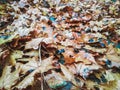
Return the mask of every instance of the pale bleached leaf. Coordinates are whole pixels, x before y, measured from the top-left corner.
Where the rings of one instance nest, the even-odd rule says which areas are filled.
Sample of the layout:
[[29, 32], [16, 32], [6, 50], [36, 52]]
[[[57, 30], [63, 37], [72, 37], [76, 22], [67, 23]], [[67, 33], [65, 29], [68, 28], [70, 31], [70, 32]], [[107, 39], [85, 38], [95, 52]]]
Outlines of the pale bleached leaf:
[[83, 48], [94, 51], [95, 52], [102, 53], [104, 53], [108, 50], [105, 48], [98, 48], [92, 47], [88, 45], [87, 45]]
[[120, 56], [120, 49], [118, 48], [116, 50], [118, 55], [119, 54]]
[[[32, 57], [30, 61], [29, 59], [29, 62], [25, 64], [17, 63], [18, 66], [21, 66], [21, 70], [24, 75], [27, 71], [31, 70], [35, 70], [39, 68], [40, 68], [40, 72], [42, 73], [48, 71], [48, 70], [53, 68], [52, 62], [53, 58], [54, 57], [50, 57], [46, 59], [42, 60], [42, 62], [40, 62], [39, 63], [38, 58], [33, 57], [33, 59]], [[22, 59], [21, 58], [21, 60], [22, 60]]]
[[[21, 71], [24, 75], [27, 71], [36, 69], [38, 66], [38, 62], [34, 56], [33, 58], [29, 59], [29, 62], [25, 64], [18, 63], [16, 64], [18, 68], [20, 65]], [[24, 59], [24, 58], [20, 60], [22, 61], [26, 59]], [[18, 58], [18, 60], [19, 60], [19, 59]]]
[[38, 54], [38, 51], [32, 51], [24, 53], [24, 55], [32, 57], [33, 56], [38, 56], [39, 52]]
[[[48, 71], [48, 70], [53, 68], [51, 64], [53, 64], [51, 62], [53, 59], [53, 57], [50, 57], [48, 58], [44, 60], [43, 60], [42, 64], [37, 64], [40, 62], [35, 63], [37, 62], [33, 63], [35, 62], [28, 63], [34, 66], [33, 67], [28, 65], [22, 66], [22, 69], [25, 69], [26, 66], [27, 70], [29, 69], [30, 71], [30, 69], [34, 69], [35, 70], [26, 77], [25, 78], [25, 79], [20, 82], [16, 87], [15, 85], [16, 88], [21, 89], [26, 88], [28, 86], [33, 84], [34, 80], [34, 75], [37, 73], [43, 73], [47, 71]], [[37, 63], [36, 64], [36, 65], [33, 64]], [[27, 68], [27, 66], [28, 66], [28, 67]], [[35, 67], [36, 66], [38, 67]], [[31, 67], [32, 68], [30, 68], [30, 67]]]
[[17, 64], [16, 63], [16, 59], [21, 58], [22, 58], [23, 54], [23, 51], [16, 50], [11, 53], [9, 62], [13, 65]]
[[4, 89], [3, 88], [7, 90], [11, 90], [11, 87], [16, 83], [19, 78], [19, 71], [21, 70], [18, 69], [11, 73], [11, 66], [6, 66], [3, 71], [2, 76], [0, 78], [0, 89]]
[[62, 71], [64, 75], [67, 80], [72, 82], [74, 85], [78, 86], [78, 83], [76, 82], [74, 74], [67, 69], [64, 65], [60, 64], [61, 68]]
[[27, 76], [18, 84], [19, 85], [14, 86], [20, 90], [26, 88], [28, 86], [33, 84], [34, 80], [34, 74], [32, 72], [31, 74]]
[[67, 84], [66, 81], [65, 77], [61, 75], [61, 74], [54, 71], [52, 71], [52, 73], [47, 75], [44, 77], [46, 81], [51, 88], [55, 88], [66, 85]]
[[62, 71], [66, 78], [70, 81], [74, 79], [74, 76], [64, 65], [60, 64], [61, 68]]
[[52, 62], [53, 60], [53, 56], [50, 57], [46, 59], [42, 60], [41, 65], [41, 72], [43, 73], [47, 71], [48, 71], [48, 70], [53, 68]]
[[115, 62], [120, 63], [120, 56], [116, 55], [107, 54], [106, 56], [108, 60], [109, 59], [111, 61]]
[[37, 38], [33, 39], [30, 41], [26, 43], [25, 48], [26, 49], [33, 49], [31, 48], [35, 49], [38, 49], [39, 45], [41, 42], [45, 42], [47, 44], [52, 43], [52, 38]]

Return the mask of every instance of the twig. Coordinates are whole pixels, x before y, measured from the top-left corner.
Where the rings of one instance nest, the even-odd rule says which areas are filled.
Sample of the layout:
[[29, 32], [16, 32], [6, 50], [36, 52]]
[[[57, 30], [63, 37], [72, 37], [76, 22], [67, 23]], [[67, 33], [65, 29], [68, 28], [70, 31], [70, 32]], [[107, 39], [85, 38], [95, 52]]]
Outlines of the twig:
[[42, 62], [41, 55], [41, 43], [39, 46], [39, 66], [40, 66]]

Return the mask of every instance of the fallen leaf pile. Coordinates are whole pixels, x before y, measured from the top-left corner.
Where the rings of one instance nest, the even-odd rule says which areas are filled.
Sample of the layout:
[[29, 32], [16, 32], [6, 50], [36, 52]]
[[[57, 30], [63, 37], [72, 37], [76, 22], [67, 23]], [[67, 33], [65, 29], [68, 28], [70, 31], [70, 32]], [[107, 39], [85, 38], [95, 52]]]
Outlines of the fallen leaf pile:
[[119, 90], [120, 88], [120, 26], [120, 0], [0, 0], [0, 90]]

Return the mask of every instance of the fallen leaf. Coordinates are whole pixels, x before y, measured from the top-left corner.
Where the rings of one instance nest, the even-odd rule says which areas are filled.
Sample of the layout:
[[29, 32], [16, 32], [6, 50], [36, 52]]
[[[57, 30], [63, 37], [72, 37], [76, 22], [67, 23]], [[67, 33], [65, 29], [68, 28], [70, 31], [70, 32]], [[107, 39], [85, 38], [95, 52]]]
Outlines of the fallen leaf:
[[33, 49], [31, 48], [35, 49], [38, 49], [39, 45], [41, 42], [45, 42], [47, 44], [52, 43], [52, 39], [50, 38], [36, 38], [34, 39], [33, 39], [30, 41], [26, 43], [25, 48], [26, 49]]
[[67, 80], [72, 82], [74, 85], [78, 86], [78, 84], [75, 79], [75, 77], [64, 65], [60, 64], [61, 68], [61, 69]]
[[108, 54], [106, 55], [107, 59], [109, 59], [111, 61], [115, 62], [120, 63], [120, 56], [116, 55], [112, 55]]
[[21, 70], [18, 69], [13, 72], [11, 72], [11, 66], [6, 66], [3, 71], [2, 76], [0, 78], [0, 89], [4, 89], [3, 88], [7, 90], [13, 89], [12, 88], [12, 86], [16, 84], [16, 83], [19, 78], [19, 71]]
[[16, 35], [17, 34], [14, 34], [12, 35], [8, 38], [6, 39], [0, 38], [0, 45], [4, 44], [8, 42], [12, 41], [12, 39], [14, 39]]
[[34, 80], [34, 73], [32, 73], [30, 74], [23, 79], [19, 84], [15, 86], [15, 88], [20, 89], [24, 89], [28, 86], [33, 84]]

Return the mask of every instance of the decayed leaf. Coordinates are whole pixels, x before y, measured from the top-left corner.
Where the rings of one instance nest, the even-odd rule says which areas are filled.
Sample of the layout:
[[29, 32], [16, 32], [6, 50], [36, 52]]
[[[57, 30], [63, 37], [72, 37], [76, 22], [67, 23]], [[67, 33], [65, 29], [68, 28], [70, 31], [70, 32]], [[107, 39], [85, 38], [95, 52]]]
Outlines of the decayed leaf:
[[96, 65], [96, 62], [93, 56], [91, 55], [93, 54], [82, 52], [82, 51], [73, 57], [75, 57], [75, 62], [79, 62], [80, 61], [84, 63], [84, 64], [88, 64], [95, 63]]
[[[28, 61], [29, 62], [29, 61], [36, 61], [38, 59], [38, 51], [30, 51], [30, 52], [23, 53], [22, 51], [17, 51], [17, 52], [14, 52], [16, 55], [12, 54], [12, 56], [11, 56], [12, 58], [11, 58], [13, 60], [14, 59], [15, 60], [16, 59], [16, 61], [22, 61], [22, 62], [27, 62]], [[27, 56], [27, 57], [22, 57], [22, 55]], [[17, 55], [17, 54], [19, 54]], [[17, 53], [18, 52], [18, 53]], [[19, 55], [19, 56], [18, 55]], [[18, 57], [17, 56], [18, 56]], [[15, 58], [15, 59], [14, 58]]]
[[8, 38], [6, 39], [0, 38], [0, 45], [7, 43], [5, 42], [9, 42], [13, 39], [15, 39], [13, 38], [17, 35], [15, 34], [13, 35], [12, 35]]
[[14, 86], [20, 90], [25, 88], [30, 85], [32, 85], [34, 81], [34, 77], [35, 73], [34, 72], [32, 73], [27, 76], [18, 84], [19, 85]]
[[34, 57], [38, 56], [39, 52], [38, 54], [38, 51], [32, 51], [24, 53], [24, 55], [32, 57], [33, 55]]
[[111, 71], [106, 71], [106, 74], [104, 74], [105, 78], [109, 81], [114, 81], [115, 79], [113, 75], [111, 75], [113, 74], [109, 72]]
[[66, 50], [64, 54], [63, 52], [64, 60], [65, 58], [65, 63], [70, 63], [68, 64], [73, 63], [75, 62], [74, 56], [73, 58], [74, 54], [72, 51], [68, 50], [69, 51]]
[[[37, 62], [35, 57], [34, 57], [30, 59], [29, 57], [29, 62], [25, 64], [17, 63], [16, 62], [16, 67], [20, 67], [21, 69], [21, 73], [24, 74], [28, 71], [31, 70], [35, 70], [38, 66], [38, 62]], [[21, 59], [22, 62], [24, 59]], [[19, 59], [18, 58], [18, 60], [19, 60]]]
[[112, 44], [111, 43], [108, 47], [107, 55], [108, 54], [117, 54], [117, 52], [115, 48], [114, 48]]
[[61, 43], [63, 46], [74, 46], [75, 43], [71, 40], [67, 39], [63, 42], [62, 40]]
[[17, 59], [17, 61], [22, 62], [28, 62], [32, 60], [33, 60], [34, 56], [33, 58], [23, 58]]
[[120, 63], [120, 56], [116, 55], [112, 55], [108, 54], [106, 55], [107, 59], [109, 59], [111, 61], [115, 62]]
[[73, 73], [70, 72], [64, 65], [60, 64], [61, 68], [62, 71], [65, 76], [65, 78], [69, 81], [71, 81], [74, 85], [79, 86], [75, 79], [75, 75], [74, 77]]
[[45, 79], [48, 84], [50, 87], [55, 89], [66, 85], [67, 83], [66, 84], [66, 79], [59, 73], [54, 72], [56, 71], [52, 71], [52, 73], [47, 75], [46, 77], [45, 75]]
[[[101, 1], [95, 0], [47, 0], [10, 0], [11, 3], [0, 5], [0, 24], [1, 28], [0, 33], [1, 34], [0, 39], [0, 46], [5, 43], [11, 53], [10, 57], [5, 51], [7, 50], [0, 50], [0, 58], [1, 62], [0, 65], [4, 67], [4, 60], [6, 64], [6, 55], [9, 59], [8, 65], [14, 65], [16, 69], [14, 72], [12, 66], [12, 73], [11, 70], [11, 66], [6, 66], [4, 70], [0, 79], [0, 89], [11, 90], [17, 88], [20, 90], [24, 89], [28, 86], [33, 84], [37, 80], [34, 80], [34, 74], [41, 74], [45, 72], [46, 79], [50, 87], [56, 89], [56, 87], [62, 87], [64, 88], [60, 90], [70, 90], [63, 87], [65, 85], [65, 87], [71, 87], [68, 82], [72, 83], [72, 87], [79, 86], [75, 89], [71, 88], [71, 90], [99, 90], [97, 89], [103, 90], [119, 90], [120, 86], [119, 84], [120, 82], [119, 74], [115, 72], [120, 72], [115, 69], [113, 71], [113, 66], [119, 68], [120, 59], [120, 52], [118, 43], [120, 42], [119, 37], [120, 33], [119, 26], [120, 22], [119, 17], [119, 4], [120, 4], [119, 0], [99, 0]], [[19, 75], [21, 76], [22, 73], [24, 77], [21, 81], [17, 82]], [[17, 40], [14, 41], [17, 35], [10, 35], [11, 32], [16, 32], [18, 35]], [[42, 44], [41, 53], [37, 51], [40, 44]], [[94, 79], [98, 80], [101, 84], [96, 83], [93, 81], [91, 79]], [[60, 53], [56, 55], [55, 53], [56, 49], [60, 50]], [[101, 79], [102, 74], [108, 82], [105, 81]], [[85, 82], [85, 87], [82, 87], [83, 84], [80, 81]], [[42, 60], [40, 59], [44, 57], [50, 57], [46, 59]], [[97, 78], [95, 76], [96, 71], [99, 74]], [[5, 2], [9, 0], [0, 0], [0, 2]], [[53, 57], [48, 56], [54, 56], [55, 61], [55, 65], [53, 65], [54, 62]], [[79, 53], [83, 50], [80, 49], [85, 49], [85, 52]], [[73, 47], [79, 49], [74, 51]], [[107, 73], [103, 75], [102, 70]], [[95, 75], [89, 76], [91, 72]], [[107, 45], [110, 43], [114, 44], [110, 46]], [[66, 52], [61, 51], [60, 49], [64, 49]], [[8, 22], [13, 23], [8, 26]], [[61, 62], [65, 65], [59, 64]], [[14, 11], [10, 8], [13, 7]], [[9, 13], [11, 15], [5, 15]], [[54, 71], [51, 73], [48, 71]], [[114, 74], [110, 72], [114, 71], [114, 73]], [[19, 44], [21, 46], [18, 48]], [[29, 50], [33, 51], [27, 52]], [[11, 42], [13, 39], [13, 43]], [[2, 71], [1, 66], [0, 69]], [[40, 80], [43, 78], [39, 78]], [[20, 50], [13, 50], [18, 49]], [[68, 50], [65, 49], [68, 48]], [[72, 50], [69, 49], [72, 48]], [[19, 51], [24, 50], [25, 51]]]
[[2, 76], [0, 78], [0, 89], [4, 89], [3, 88], [7, 90], [11, 90], [11, 87], [16, 83], [19, 78], [19, 71], [21, 70], [18, 69], [11, 73], [11, 66], [6, 66], [3, 71]]
[[26, 46], [25, 44], [25, 49], [32, 49], [30, 48], [38, 49], [39, 45], [43, 40], [43, 38], [37, 38], [35, 39], [30, 40], [32, 41], [27, 42]]
[[112, 81], [107, 84], [103, 85], [102, 86], [101, 84], [100, 89], [107, 90], [119, 90], [118, 86], [117, 88], [117, 83], [119, 82], [116, 81]]
[[25, 49], [32, 49], [30, 48], [38, 49], [39, 45], [41, 42], [45, 42], [47, 44], [52, 43], [52, 39], [50, 38], [36, 38], [34, 39], [30, 40], [32, 41], [27, 42], [26, 46], [25, 44]]
[[[107, 79], [107, 83], [101, 84], [94, 83], [93, 81], [88, 80], [85, 82], [88, 89], [93, 88], [94, 88], [95, 85], [97, 87], [101, 90], [119, 90], [119, 86], [120, 74], [116, 73], [112, 73], [111, 71], [106, 71], [105, 75], [104, 73], [103, 76], [104, 74], [106, 81]], [[96, 76], [100, 78], [98, 79], [100, 79], [101, 74], [99, 74]]]
[[85, 81], [87, 89], [89, 90], [91, 88], [95, 88], [93, 87], [97, 84], [89, 80], [86, 80], [86, 83]]
[[52, 64], [53, 58], [53, 56], [50, 57], [44, 60], [42, 60], [41, 65], [41, 73], [43, 73], [53, 68], [54, 68]]
[[16, 63], [16, 59], [21, 58], [22, 58], [23, 54], [23, 52], [18, 50], [16, 50], [11, 53], [9, 62], [13, 65], [17, 64]]
[[120, 49], [117, 49], [117, 54], [119, 54], [120, 56]]
[[81, 57], [82, 56], [79, 56], [75, 58], [75, 62], [83, 62], [85, 64], [91, 64], [91, 62], [90, 61], [86, 59]]
[[83, 17], [82, 18], [83, 20], [88, 21], [92, 18], [92, 15], [88, 14], [87, 14]]
[[102, 68], [98, 65], [94, 64], [90, 65], [86, 65], [82, 63], [76, 63], [76, 64], [68, 66], [67, 67], [69, 68], [70, 72], [72, 72], [74, 74], [79, 75], [83, 77], [85, 79], [90, 76], [88, 75], [94, 70], [99, 70], [99, 68]]
[[110, 60], [114, 62], [120, 63], [120, 57], [117, 53], [117, 50], [114, 48], [113, 48], [112, 44], [110, 44], [108, 50], [107, 54], [106, 52], [106, 57]]
[[91, 50], [95, 52], [102, 53], [104, 53], [108, 50], [106, 48], [102, 48], [98, 49], [100, 48], [95, 48], [88, 45], [87, 45], [83, 48], [90, 50]]
[[[42, 60], [41, 65], [39, 61], [36, 61], [39, 59], [34, 57], [32, 58], [31, 59], [28, 63], [24, 64], [17, 63], [18, 66], [16, 67], [21, 66], [21, 70], [24, 75], [27, 71], [32, 70], [34, 70], [39, 69], [41, 73], [48, 71], [48, 70], [53, 68], [52, 63], [53, 57], [50, 57], [46, 59]], [[21, 60], [22, 60], [22, 59], [21, 58]]]
[[[97, 32], [98, 33], [92, 33], [90, 34], [94, 36], [94, 37], [107, 39], [105, 35], [102, 34]], [[96, 28], [97, 30], [99, 29], [97, 28]], [[95, 29], [95, 28], [94, 27], [94, 29]]]
[[74, 79], [74, 75], [70, 72], [68, 70], [64, 65], [60, 64], [62, 72], [63, 72], [66, 78], [70, 81], [73, 79]]
[[120, 29], [115, 31], [117, 32], [116, 33], [119, 35], [120, 35]]
[[[44, 60], [42, 60], [41, 64], [38, 63], [38, 64], [36, 63], [36, 65], [34, 65], [34, 62], [33, 63], [31, 62], [32, 65], [34, 66], [29, 66], [29, 64], [23, 67], [22, 67], [23, 72], [25, 70], [26, 71], [26, 69], [25, 68], [27, 67], [27, 71], [28, 69], [30, 70], [30, 69], [36, 69], [26, 77], [25, 77], [25, 79], [22, 81], [15, 87], [19, 89], [23, 89], [23, 88], [26, 88], [27, 86], [32, 85], [34, 81], [34, 76], [36, 73], [43, 73], [47, 71], [50, 69], [54, 68], [52, 67], [51, 63], [52, 64], [51, 60], [52, 61], [53, 57], [50, 57]], [[37, 65], [37, 67], [35, 67]], [[28, 67], [27, 66], [28, 66]], [[31, 68], [30, 67], [31, 67]]]
[[92, 71], [93, 70], [97, 70], [103, 67], [100, 66], [95, 64], [91, 64], [93, 65], [89, 65], [88, 68]]
[[107, 79], [108, 83], [104, 85], [101, 85], [100, 87], [105, 90], [118, 90], [120, 86], [119, 87], [120, 74], [116, 73], [112, 73], [111, 71], [106, 71], [106, 74], [104, 74], [105, 78]]

